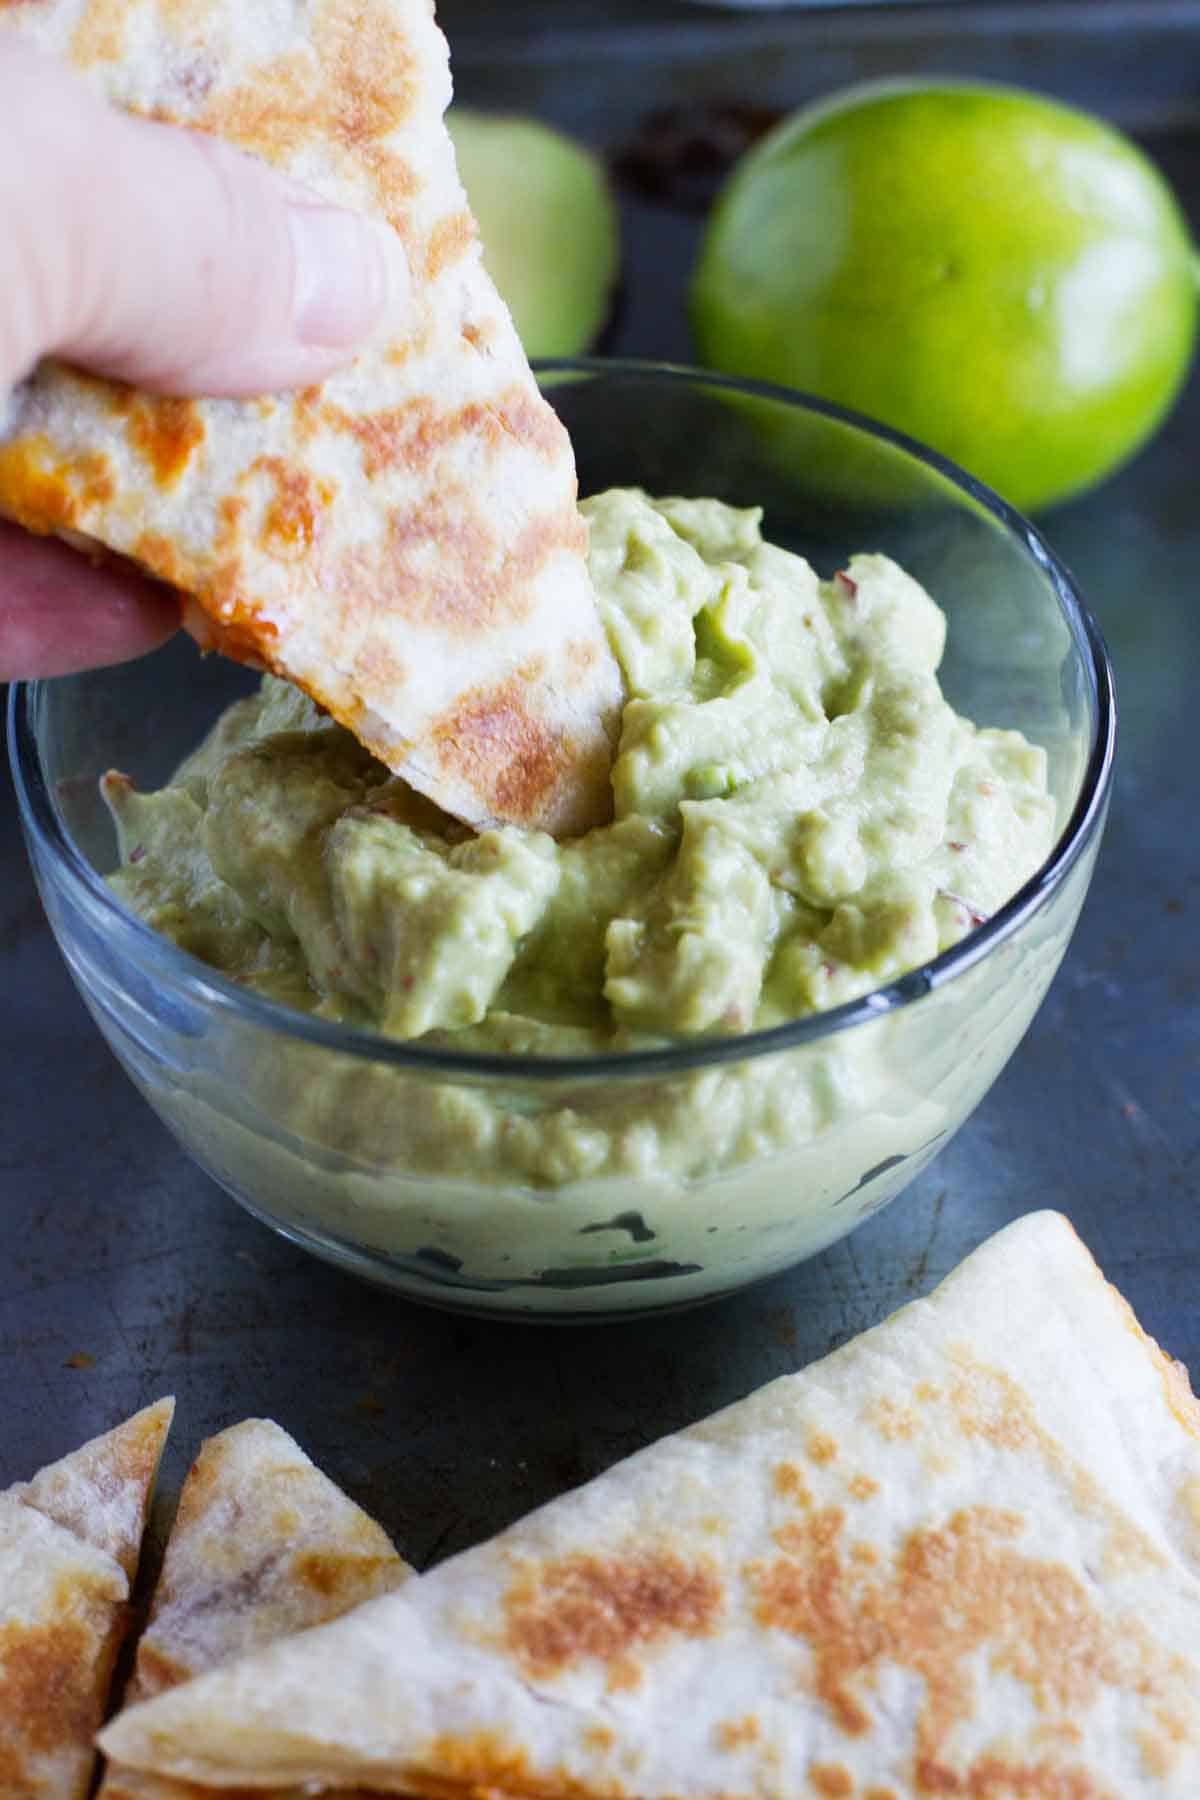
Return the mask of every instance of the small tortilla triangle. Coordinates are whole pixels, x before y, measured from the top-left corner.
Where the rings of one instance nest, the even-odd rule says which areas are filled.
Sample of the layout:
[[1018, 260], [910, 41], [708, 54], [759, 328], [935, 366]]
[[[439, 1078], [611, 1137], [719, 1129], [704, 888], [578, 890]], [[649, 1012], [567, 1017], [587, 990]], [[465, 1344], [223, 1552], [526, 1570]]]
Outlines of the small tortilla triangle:
[[16, 1800], [81, 1800], [90, 1787], [95, 1758], [92, 1743], [107, 1703], [115, 1663], [128, 1625], [128, 1603], [161, 1454], [173, 1412], [173, 1401], [164, 1400], [0, 1495], [0, 1793]]
[[[272, 1421], [251, 1419], [206, 1441], [185, 1483], [126, 1697], [126, 1705], [146, 1700], [208, 1670], [290, 1635], [331, 1621], [366, 1600], [395, 1589], [411, 1574], [382, 1530], [312, 1463], [290, 1436]], [[187, 1784], [110, 1764], [98, 1800], [186, 1800], [197, 1791]]]
[[819, 1363], [656, 1445], [386, 1599], [128, 1713], [102, 1740], [114, 1755], [218, 1784], [305, 1781], [435, 1796], [489, 1789], [553, 1799], [719, 1800], [811, 1795], [1194, 1796], [1200, 1791], [1200, 1406], [1059, 1215], [1041, 1212], [1000, 1232], [925, 1298]]
[[508, 313], [486, 272], [443, 115], [451, 93], [448, 54], [429, 0], [296, 0], [269, 6], [225, 0], [24, 0], [0, 8], [0, 26], [70, 60], [103, 95], [133, 112], [216, 135], [278, 167], [322, 197], [387, 223], [408, 268], [409, 287], [383, 340], [316, 389], [253, 400], [163, 400], [47, 362], [0, 402], [0, 510], [29, 529], [120, 552], [190, 597], [184, 620], [201, 642], [299, 684], [392, 769], [468, 824], [510, 821], [568, 835], [610, 813], [609, 769], [621, 684], [591, 593], [571, 442], [535, 383]]

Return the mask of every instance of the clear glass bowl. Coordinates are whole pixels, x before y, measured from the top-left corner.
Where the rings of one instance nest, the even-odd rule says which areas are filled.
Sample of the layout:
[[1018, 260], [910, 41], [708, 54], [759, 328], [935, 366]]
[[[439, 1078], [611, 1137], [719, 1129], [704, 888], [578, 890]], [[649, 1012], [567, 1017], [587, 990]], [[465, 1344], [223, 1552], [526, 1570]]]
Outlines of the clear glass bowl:
[[615, 484], [765, 506], [764, 532], [830, 573], [861, 548], [890, 553], [924, 583], [950, 616], [943, 685], [954, 707], [982, 723], [1014, 726], [1047, 749], [1061, 832], [1045, 865], [1000, 911], [951, 951], [864, 999], [771, 1031], [583, 1061], [453, 1054], [313, 1019], [246, 993], [156, 934], [121, 907], [104, 882], [117, 850], [96, 780], [110, 766], [157, 786], [251, 678], [219, 657], [201, 661], [183, 638], [134, 665], [14, 689], [10, 744], [29, 849], [51, 925], [90, 1012], [145, 1097], [201, 1165], [253, 1214], [319, 1255], [420, 1299], [475, 1312], [526, 1316], [628, 1315], [715, 1297], [813, 1255], [888, 1202], [925, 1166], [979, 1102], [1024, 1033], [1061, 959], [1088, 887], [1106, 811], [1115, 728], [1113, 683], [1103, 644], [1066, 573], [1030, 526], [940, 459], [888, 433], [796, 394], [688, 371], [622, 363], [546, 366], [540, 379], [574, 438], [584, 494]]

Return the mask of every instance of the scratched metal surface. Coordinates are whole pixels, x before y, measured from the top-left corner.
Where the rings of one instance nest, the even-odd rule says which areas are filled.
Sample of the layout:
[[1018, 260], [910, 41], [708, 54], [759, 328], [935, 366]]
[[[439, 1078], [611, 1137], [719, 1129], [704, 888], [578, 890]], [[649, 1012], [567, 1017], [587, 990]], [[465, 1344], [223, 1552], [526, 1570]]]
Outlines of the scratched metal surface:
[[[274, 1415], [389, 1528], [418, 1566], [468, 1543], [646, 1442], [829, 1350], [932, 1284], [991, 1230], [1036, 1204], [1063, 1207], [1154, 1333], [1200, 1375], [1200, 836], [1195, 827], [1200, 728], [1194, 673], [1200, 666], [1200, 516], [1193, 475], [1200, 447], [1200, 380], [1154, 447], [1101, 493], [1046, 520], [1049, 536], [1080, 577], [1113, 647], [1124, 725], [1111, 823], [1086, 916], [1049, 1000], [1010, 1067], [963, 1133], [894, 1207], [812, 1263], [711, 1309], [649, 1322], [566, 1330], [469, 1322], [418, 1309], [318, 1265], [250, 1220], [183, 1158], [112, 1060], [79, 1003], [39, 913], [7, 789], [0, 808], [0, 981], [5, 1055], [0, 1100], [0, 1485], [23, 1474], [156, 1395], [173, 1390], [181, 1402], [167, 1487], [200, 1437], [250, 1412]], [[1185, 104], [1200, 91], [1200, 8], [1158, 4], [952, 9], [937, 32], [921, 10], [851, 15], [788, 14], [750, 22], [711, 19], [611, 38], [613, 70], [574, 50], [561, 0], [552, 37], [537, 31], [535, 7], [515, 8], [512, 43], [488, 44], [473, 9], [449, 1], [464, 96], [533, 106], [612, 148], [629, 140], [649, 104], [745, 101], [776, 105], [861, 71], [939, 65], [1031, 80], [1138, 125], [1200, 222], [1200, 121]], [[681, 284], [699, 225], [694, 211], [628, 191], [626, 298], [610, 347], [621, 352], [686, 355]], [[595, 41], [598, 8], [581, 7], [579, 29]], [[616, 78], [636, 69], [633, 95]]]

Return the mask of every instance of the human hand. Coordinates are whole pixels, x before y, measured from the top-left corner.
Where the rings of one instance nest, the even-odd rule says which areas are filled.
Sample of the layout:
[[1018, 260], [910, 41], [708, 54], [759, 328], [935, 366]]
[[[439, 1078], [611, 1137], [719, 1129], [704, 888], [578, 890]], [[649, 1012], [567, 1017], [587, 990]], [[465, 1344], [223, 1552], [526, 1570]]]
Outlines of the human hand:
[[[0, 395], [47, 354], [164, 394], [240, 395], [318, 382], [349, 357], [380, 320], [399, 280], [385, 229], [327, 204], [214, 138], [127, 116], [107, 106], [74, 73], [17, 40], [0, 41]], [[57, 540], [36, 538], [0, 520], [0, 679], [53, 674], [119, 661], [153, 648], [179, 625], [178, 603], [168, 589], [114, 563], [94, 565]]]

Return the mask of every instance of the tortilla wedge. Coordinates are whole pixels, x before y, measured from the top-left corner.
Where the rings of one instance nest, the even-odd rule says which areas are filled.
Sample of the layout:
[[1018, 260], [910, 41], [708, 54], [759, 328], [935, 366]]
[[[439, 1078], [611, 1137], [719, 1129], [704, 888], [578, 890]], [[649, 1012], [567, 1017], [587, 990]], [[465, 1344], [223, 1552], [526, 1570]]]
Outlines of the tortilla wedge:
[[[186, 1479], [126, 1697], [127, 1705], [150, 1698], [194, 1676], [291, 1634], [328, 1622], [368, 1599], [393, 1590], [411, 1573], [382, 1530], [312, 1463], [290, 1436], [272, 1421], [251, 1419], [207, 1440]], [[197, 1792], [191, 1785], [110, 1764], [98, 1800], [186, 1800]]]
[[161, 1454], [173, 1412], [173, 1401], [163, 1400], [22, 1483], [0, 1493], [0, 1793], [15, 1800], [82, 1800], [90, 1786], [95, 1760], [93, 1741], [107, 1703], [115, 1662], [128, 1625], [128, 1603]]
[[249, 401], [161, 399], [47, 362], [0, 403], [0, 510], [31, 530], [122, 553], [190, 598], [184, 619], [200, 643], [293, 680], [407, 781], [474, 826], [503, 820], [570, 834], [611, 812], [608, 775], [621, 686], [590, 589], [571, 442], [534, 381], [510, 318], [486, 272], [443, 117], [451, 92], [447, 49], [429, 0], [302, 0], [271, 6], [215, 0], [24, 0], [0, 8], [0, 25], [68, 59], [109, 99], [140, 114], [214, 134], [278, 167], [321, 196], [391, 224], [405, 253], [411, 287], [382, 341], [315, 390]]
[[1071, 1797], [1194, 1796], [1200, 1792], [1200, 1406], [1059, 1214], [1035, 1213], [991, 1238], [934, 1292], [829, 1357], [636, 1456], [390, 1597], [127, 1713], [101, 1740], [111, 1752], [137, 1764], [245, 1786], [289, 1779], [437, 1796], [486, 1789], [566, 1800], [833, 1796]]

